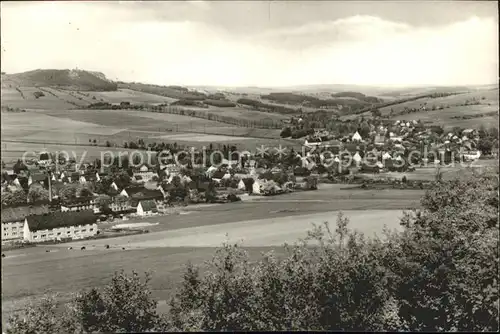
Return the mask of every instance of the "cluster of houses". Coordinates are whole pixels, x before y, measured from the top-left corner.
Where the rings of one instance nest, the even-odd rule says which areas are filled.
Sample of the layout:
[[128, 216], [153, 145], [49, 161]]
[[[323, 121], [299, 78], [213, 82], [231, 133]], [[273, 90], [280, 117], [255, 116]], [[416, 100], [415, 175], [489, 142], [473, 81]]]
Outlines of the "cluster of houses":
[[[165, 212], [172, 200], [177, 194], [190, 202], [204, 202], [208, 197], [209, 189], [213, 189], [214, 201], [227, 202], [230, 198], [242, 193], [252, 193], [256, 195], [271, 195], [296, 190], [315, 189], [317, 182], [312, 178], [296, 177], [287, 175], [286, 182], [273, 181], [273, 175], [283, 174], [283, 169], [258, 167], [255, 160], [249, 160], [244, 164], [224, 159], [220, 165], [211, 167], [195, 166], [201, 174], [195, 177], [190, 173], [174, 164], [163, 165], [158, 169], [143, 165], [130, 171], [128, 183], [124, 184], [118, 180], [125, 171], [117, 169], [98, 170], [92, 163], [79, 166], [72, 164], [57, 167], [43, 156], [42, 163], [37, 162], [15, 171], [7, 168], [2, 171], [2, 194], [19, 192], [28, 198], [23, 204], [2, 206], [2, 241], [21, 241], [38, 242], [68, 238], [74, 239], [83, 238], [99, 234], [96, 223], [104, 214], [148, 216]], [[49, 199], [30, 203], [28, 194], [35, 187], [43, 189], [48, 195]], [[65, 197], [65, 188], [87, 189], [87, 193], [67, 201]], [[265, 173], [272, 176], [264, 177]]]
[[[394, 165], [401, 165], [394, 162], [405, 160], [409, 163], [404, 166], [409, 166], [410, 162], [408, 158], [409, 152], [417, 152], [421, 153], [412, 156], [411, 163], [416, 164], [420, 163], [447, 164], [460, 158], [466, 161], [472, 161], [478, 159], [482, 154], [476, 147], [480, 139], [477, 130], [467, 128], [459, 133], [447, 132], [438, 135], [429, 128], [422, 128], [417, 121], [401, 121], [397, 120], [390, 127], [381, 125], [376, 127], [372, 125], [369, 132], [364, 139], [358, 131], [351, 135], [338, 138], [324, 129], [317, 129], [314, 134], [307, 137], [304, 142], [304, 146], [319, 155], [323, 150], [332, 153], [336, 163], [342, 161], [341, 152], [349, 152], [353, 166], [346, 166], [350, 171], [363, 170], [359, 168], [365, 156], [375, 157], [375, 164], [370, 164], [371, 168], [365, 168], [365, 170], [372, 172], [374, 168], [378, 171], [398, 169]], [[308, 168], [314, 168], [313, 164]]]

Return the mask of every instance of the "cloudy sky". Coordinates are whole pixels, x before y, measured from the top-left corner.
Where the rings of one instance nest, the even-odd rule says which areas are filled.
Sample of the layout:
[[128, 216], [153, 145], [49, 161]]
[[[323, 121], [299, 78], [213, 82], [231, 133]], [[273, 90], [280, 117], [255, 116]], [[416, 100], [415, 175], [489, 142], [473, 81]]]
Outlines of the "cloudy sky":
[[441, 85], [489, 84], [498, 81], [498, 25], [497, 2], [437, 1], [365, 2], [317, 1], [275, 1], [121, 2], [1, 2], [1, 70], [12, 73], [41, 68], [76, 68], [100, 71], [112, 79], [163, 84], [232, 86], [284, 86], [314, 84], [408, 85], [432, 84]]

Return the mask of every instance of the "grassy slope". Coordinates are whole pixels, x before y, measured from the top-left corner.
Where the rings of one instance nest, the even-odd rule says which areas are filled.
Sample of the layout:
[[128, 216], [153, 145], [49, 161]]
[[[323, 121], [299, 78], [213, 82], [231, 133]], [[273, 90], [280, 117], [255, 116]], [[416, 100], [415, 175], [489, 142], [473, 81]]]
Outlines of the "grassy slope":
[[[498, 111], [499, 101], [499, 92], [498, 88], [487, 87], [487, 89], [483, 89], [471, 92], [439, 98], [422, 98], [412, 101], [404, 102], [379, 109], [383, 115], [387, 116], [390, 112], [392, 107], [395, 113], [391, 119], [419, 120], [420, 119], [430, 124], [435, 124], [442, 125], [448, 128], [456, 126], [473, 128], [477, 128], [483, 124], [487, 126], [498, 124], [498, 116], [490, 116], [467, 119], [459, 119], [453, 118], [458, 116], [475, 115], [479, 116], [483, 114]], [[406, 108], [419, 108], [423, 103], [427, 103], [427, 111], [419, 111], [414, 113], [404, 114], [398, 114]], [[340, 118], [344, 120], [353, 119], [362, 116], [370, 118], [371, 114], [369, 111], [359, 115], [345, 115]], [[471, 101], [474, 98], [480, 101], [481, 105], [462, 105], [467, 100]], [[438, 110], [431, 110], [433, 105], [438, 106], [449, 106], [449, 108]], [[442, 92], [446, 89], [437, 90], [436, 88], [435, 92]], [[397, 98], [402, 100], [408, 96]], [[422, 90], [425, 94], [430, 91]], [[451, 87], [448, 91], [452, 92]], [[414, 93], [418, 91], [410, 91]], [[485, 97], [484, 101], [481, 97]]]
[[[78, 103], [73, 98], [69, 99], [65, 99], [58, 94], [54, 96], [46, 92], [43, 87], [38, 88], [21, 86], [22, 87], [10, 88], [2, 88], [2, 92], [1, 105], [13, 108], [28, 109], [70, 109], [75, 107], [75, 105], [69, 102]], [[46, 95], [37, 99], [33, 94], [36, 91], [41, 91]]]
[[[142, 139], [148, 142], [171, 142], [198, 147], [212, 143], [233, 144], [240, 145], [244, 149], [254, 150], [259, 145], [275, 146], [289, 144], [287, 140], [256, 139], [251, 137], [279, 138], [279, 130], [254, 129], [230, 126], [223, 123], [185, 116], [147, 112], [122, 110], [39, 110], [35, 112], [17, 113], [2, 113], [2, 157], [7, 161], [17, 160], [25, 150], [40, 150], [46, 148], [52, 151], [59, 150], [75, 150], [79, 157], [87, 149], [88, 158], [92, 159], [100, 156], [100, 152], [108, 149], [104, 147], [80, 147], [73, 144], [88, 145], [89, 139], [96, 139], [99, 144], [103, 145], [107, 141], [120, 146], [126, 141]], [[233, 136], [248, 137], [243, 139], [225, 136]], [[174, 136], [170, 138], [159, 138], [165, 135]], [[26, 143], [12, 143], [11, 141], [23, 141]], [[217, 135], [208, 137], [203, 133]], [[56, 145], [51, 143], [61, 143]]]
[[380, 110], [383, 115], [390, 114], [391, 107], [395, 112], [402, 111], [405, 107], [410, 108], [419, 108], [421, 104], [426, 103], [429, 109], [433, 105], [439, 106], [440, 105], [448, 105], [453, 106], [465, 103], [466, 100], [472, 100], [473, 98], [480, 99], [485, 96], [485, 100], [480, 100], [481, 102], [486, 104], [489, 103], [493, 106], [498, 105], [499, 99], [499, 90], [487, 90], [485, 91], [480, 91], [449, 96], [437, 98], [424, 98], [413, 101], [406, 102], [391, 106], [382, 108]]
[[95, 96], [98, 101], [103, 100], [110, 103], [119, 103], [123, 101], [128, 102], [132, 104], [149, 104], [157, 104], [170, 103], [176, 101], [176, 99], [147, 93], [128, 89], [118, 89], [117, 91], [109, 92], [87, 92], [91, 97]]
[[[421, 99], [393, 106], [392, 107], [395, 112], [401, 111], [404, 107], [413, 108], [418, 108], [422, 103], [427, 102], [427, 109], [431, 108], [432, 106], [449, 105], [449, 108], [438, 110], [430, 110], [402, 115], [394, 115], [392, 119], [416, 120], [420, 119], [431, 124], [437, 124], [449, 128], [456, 126], [467, 128], [477, 128], [482, 125], [488, 127], [497, 124], [499, 119], [498, 115], [473, 118], [469, 119], [457, 119], [456, 116], [479, 115], [498, 111], [499, 103], [498, 97], [499, 91], [496, 89], [494, 90], [479, 91], [440, 98], [432, 99]], [[459, 104], [464, 104], [466, 100], [470, 101], [474, 98], [481, 101], [481, 105], [469, 105], [465, 106]], [[381, 109], [383, 114], [390, 112], [390, 107]], [[483, 101], [482, 97], [486, 98]]]

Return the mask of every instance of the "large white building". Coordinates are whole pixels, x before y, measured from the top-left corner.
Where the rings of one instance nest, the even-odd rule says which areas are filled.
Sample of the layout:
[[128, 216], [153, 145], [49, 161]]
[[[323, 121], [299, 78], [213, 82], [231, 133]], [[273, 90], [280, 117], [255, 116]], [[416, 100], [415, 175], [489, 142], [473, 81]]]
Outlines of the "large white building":
[[30, 215], [37, 214], [41, 214], [48, 213], [49, 209], [48, 205], [23, 205], [25, 206], [10, 207], [6, 207], [1, 210], [2, 233], [1, 237], [2, 243], [6, 242], [10, 242], [19, 241], [23, 240], [24, 234], [24, 228], [25, 218]]
[[54, 240], [71, 239], [81, 239], [97, 235], [98, 230], [97, 223], [97, 217], [92, 210], [86, 210], [82, 211], [55, 212], [39, 215], [33, 215], [26, 217], [23, 232], [23, 240], [34, 243]]

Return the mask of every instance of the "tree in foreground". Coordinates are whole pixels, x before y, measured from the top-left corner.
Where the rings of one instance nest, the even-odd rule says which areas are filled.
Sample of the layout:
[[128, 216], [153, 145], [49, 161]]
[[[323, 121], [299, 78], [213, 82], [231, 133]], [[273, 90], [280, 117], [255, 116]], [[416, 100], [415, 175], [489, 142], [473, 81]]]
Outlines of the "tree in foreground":
[[149, 286], [150, 278], [148, 273], [143, 281], [136, 272], [131, 275], [127, 275], [122, 271], [114, 275], [110, 283], [101, 290], [95, 288], [76, 294], [69, 303], [58, 309], [56, 298], [48, 297], [27, 307], [23, 317], [17, 314], [10, 318], [7, 333], [88, 333], [145, 332], [165, 327], [160, 324], [160, 318], [156, 311], [157, 303], [153, 300]]

